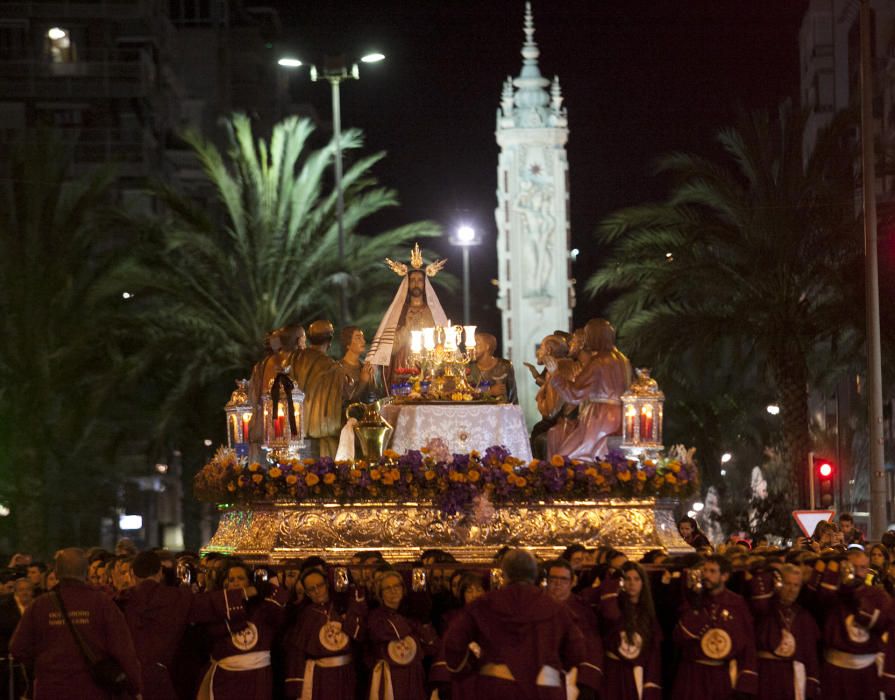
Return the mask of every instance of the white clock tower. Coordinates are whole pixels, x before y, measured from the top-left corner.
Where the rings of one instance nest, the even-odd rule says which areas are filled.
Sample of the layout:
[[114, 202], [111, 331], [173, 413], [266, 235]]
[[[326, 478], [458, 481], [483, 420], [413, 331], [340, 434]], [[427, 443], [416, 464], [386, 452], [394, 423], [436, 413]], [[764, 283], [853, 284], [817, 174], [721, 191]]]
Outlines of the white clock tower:
[[567, 120], [558, 78], [551, 81], [541, 75], [538, 64], [539, 50], [534, 40], [534, 25], [530, 3], [525, 5], [523, 64], [519, 77], [505, 81], [497, 115], [496, 138], [500, 147], [496, 212], [499, 282], [498, 304], [502, 314], [503, 353], [513, 362], [517, 378], [519, 401], [530, 427], [540, 418], [535, 405], [536, 385], [522, 363], [535, 364], [535, 351], [542, 338], [556, 330], [570, 330], [574, 293], [569, 251], [570, 235], [568, 179], [568, 165], [565, 146], [568, 138]]

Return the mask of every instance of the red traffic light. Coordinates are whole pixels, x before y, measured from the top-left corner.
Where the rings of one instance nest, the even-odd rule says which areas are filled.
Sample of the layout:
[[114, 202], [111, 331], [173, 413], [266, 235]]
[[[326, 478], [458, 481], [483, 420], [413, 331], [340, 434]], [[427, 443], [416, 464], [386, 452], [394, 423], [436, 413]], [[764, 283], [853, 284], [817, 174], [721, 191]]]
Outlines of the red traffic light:
[[827, 461], [823, 461], [817, 466], [818, 473], [821, 478], [830, 478], [833, 473], [833, 468], [831, 464]]

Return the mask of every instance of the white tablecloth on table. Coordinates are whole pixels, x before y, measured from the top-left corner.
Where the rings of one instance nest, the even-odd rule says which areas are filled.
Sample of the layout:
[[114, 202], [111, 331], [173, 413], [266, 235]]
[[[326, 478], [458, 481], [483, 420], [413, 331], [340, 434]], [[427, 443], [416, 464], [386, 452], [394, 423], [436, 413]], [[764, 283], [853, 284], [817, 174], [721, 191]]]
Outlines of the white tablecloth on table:
[[518, 405], [504, 404], [459, 404], [390, 404], [382, 408], [382, 415], [394, 428], [390, 448], [399, 454], [424, 447], [431, 438], [441, 437], [453, 453], [467, 453], [473, 450], [483, 453], [489, 446], [502, 445], [515, 457], [525, 460], [531, 460], [530, 442], [522, 410]]

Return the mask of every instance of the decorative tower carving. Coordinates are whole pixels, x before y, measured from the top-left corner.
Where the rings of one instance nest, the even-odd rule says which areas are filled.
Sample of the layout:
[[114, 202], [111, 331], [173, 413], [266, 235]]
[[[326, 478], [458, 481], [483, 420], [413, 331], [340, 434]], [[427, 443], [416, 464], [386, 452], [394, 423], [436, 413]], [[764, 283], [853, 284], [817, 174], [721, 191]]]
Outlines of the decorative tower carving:
[[535, 363], [536, 348], [541, 339], [555, 330], [570, 329], [574, 294], [569, 252], [570, 233], [569, 218], [568, 165], [565, 147], [568, 138], [567, 117], [558, 77], [550, 80], [542, 76], [538, 64], [539, 50], [534, 40], [534, 26], [531, 3], [525, 4], [523, 63], [519, 76], [504, 83], [497, 115], [496, 137], [499, 148], [496, 221], [498, 234], [499, 291], [498, 304], [502, 314], [503, 352], [513, 363], [519, 378], [519, 400], [530, 426], [539, 419], [534, 400], [537, 388], [522, 363]]

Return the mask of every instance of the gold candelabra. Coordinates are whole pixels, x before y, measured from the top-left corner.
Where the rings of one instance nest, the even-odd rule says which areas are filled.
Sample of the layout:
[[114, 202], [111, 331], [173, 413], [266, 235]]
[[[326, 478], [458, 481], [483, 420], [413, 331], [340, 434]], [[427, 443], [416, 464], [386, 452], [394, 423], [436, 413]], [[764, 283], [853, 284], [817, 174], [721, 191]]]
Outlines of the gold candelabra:
[[475, 334], [476, 326], [452, 325], [449, 320], [447, 325], [430, 327], [411, 331], [411, 338], [409, 359], [420, 371], [420, 383], [429, 381], [429, 393], [439, 397], [448, 396], [458, 393], [471, 395], [473, 391], [466, 380], [466, 368], [469, 363], [475, 361], [476, 345]]

